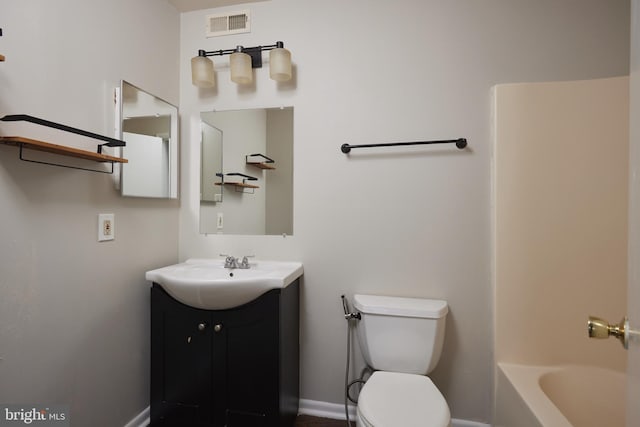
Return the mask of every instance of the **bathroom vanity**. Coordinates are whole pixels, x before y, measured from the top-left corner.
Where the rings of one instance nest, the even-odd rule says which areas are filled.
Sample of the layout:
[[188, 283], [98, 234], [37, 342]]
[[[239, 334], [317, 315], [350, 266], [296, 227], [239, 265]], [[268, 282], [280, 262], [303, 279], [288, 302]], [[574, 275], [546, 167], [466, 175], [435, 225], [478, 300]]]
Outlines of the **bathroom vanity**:
[[[205, 309], [193, 307], [175, 299], [158, 283], [154, 281], [151, 290], [151, 426], [211, 427], [293, 427], [298, 410], [299, 388], [299, 280], [297, 275], [291, 282], [279, 288], [270, 289], [250, 301], [235, 307], [220, 309]], [[236, 282], [236, 286], [242, 286], [241, 282]]]

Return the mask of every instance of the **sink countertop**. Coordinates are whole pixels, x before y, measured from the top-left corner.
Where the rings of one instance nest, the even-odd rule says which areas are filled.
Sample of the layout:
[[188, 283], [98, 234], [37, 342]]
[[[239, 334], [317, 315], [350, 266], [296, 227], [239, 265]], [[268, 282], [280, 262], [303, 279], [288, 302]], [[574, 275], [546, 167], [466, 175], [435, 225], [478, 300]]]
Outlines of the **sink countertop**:
[[268, 261], [258, 260], [250, 262], [250, 269], [230, 269], [224, 267], [224, 259], [189, 259], [182, 263], [168, 266], [146, 272], [145, 276], [147, 280], [157, 283], [174, 298], [183, 303], [190, 306], [203, 309], [228, 309], [247, 303], [268, 291], [272, 289], [283, 288], [292, 283], [303, 274], [303, 267], [301, 262]]

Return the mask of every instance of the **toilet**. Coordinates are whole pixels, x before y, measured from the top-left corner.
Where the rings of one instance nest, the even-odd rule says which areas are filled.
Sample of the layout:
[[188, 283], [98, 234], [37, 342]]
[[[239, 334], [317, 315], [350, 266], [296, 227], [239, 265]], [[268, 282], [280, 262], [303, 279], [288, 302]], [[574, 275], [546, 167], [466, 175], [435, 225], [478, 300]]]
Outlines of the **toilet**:
[[445, 329], [445, 318], [449, 308], [446, 301], [429, 299], [363, 295], [356, 294], [353, 299], [354, 307], [361, 315], [361, 320], [356, 323], [357, 334], [361, 350], [366, 362], [374, 371], [361, 389], [358, 400], [356, 427], [450, 427], [450, 412], [445, 399], [427, 375], [436, 367], [441, 353]]

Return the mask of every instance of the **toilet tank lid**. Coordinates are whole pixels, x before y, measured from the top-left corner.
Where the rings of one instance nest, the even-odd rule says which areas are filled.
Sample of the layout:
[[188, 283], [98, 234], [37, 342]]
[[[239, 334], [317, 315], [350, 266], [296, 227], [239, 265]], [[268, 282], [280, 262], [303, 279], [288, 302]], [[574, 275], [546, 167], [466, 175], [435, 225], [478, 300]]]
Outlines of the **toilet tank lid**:
[[391, 315], [407, 317], [432, 318], [442, 318], [448, 313], [448, 305], [446, 301], [442, 300], [385, 296], [367, 295], [356, 294], [354, 297], [354, 307], [359, 311], [366, 314], [370, 314]]

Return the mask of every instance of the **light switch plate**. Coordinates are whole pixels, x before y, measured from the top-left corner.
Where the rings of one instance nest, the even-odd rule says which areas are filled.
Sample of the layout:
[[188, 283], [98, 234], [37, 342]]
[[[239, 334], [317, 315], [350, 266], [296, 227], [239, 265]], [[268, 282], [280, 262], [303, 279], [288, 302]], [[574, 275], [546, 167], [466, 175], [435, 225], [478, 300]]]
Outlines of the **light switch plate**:
[[105, 241], [114, 240], [115, 236], [114, 214], [98, 214], [98, 241]]

